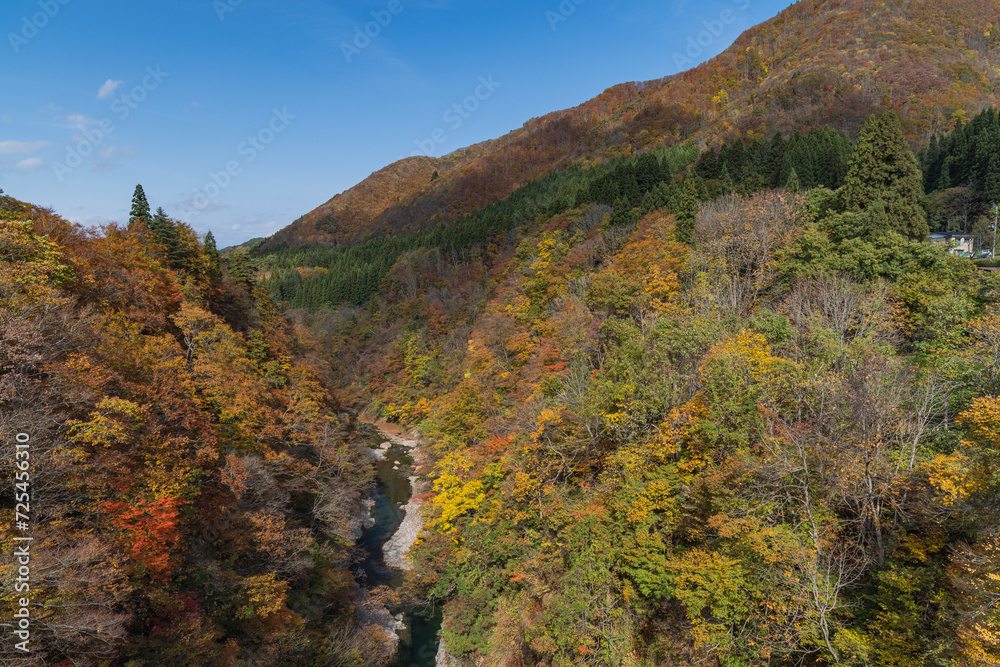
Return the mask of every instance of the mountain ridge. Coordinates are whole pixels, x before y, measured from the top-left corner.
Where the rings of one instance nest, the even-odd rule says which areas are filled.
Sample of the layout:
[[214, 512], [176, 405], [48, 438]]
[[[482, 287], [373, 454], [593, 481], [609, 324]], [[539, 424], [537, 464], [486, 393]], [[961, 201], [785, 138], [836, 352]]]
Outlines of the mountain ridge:
[[1000, 85], [1000, 32], [985, 17], [1000, 15], [1000, 0], [938, 3], [928, 1], [802, 0], [765, 22], [744, 31], [723, 53], [687, 71], [654, 80], [617, 84], [582, 104], [534, 118], [503, 136], [472, 145], [439, 158], [411, 157], [392, 163], [293, 222], [263, 243], [260, 251], [308, 245], [350, 245], [373, 237], [415, 232], [448, 223], [510, 195], [516, 188], [563, 164], [590, 163], [692, 140], [702, 147], [740, 138], [745, 141], [824, 126], [842, 129], [854, 138], [866, 117], [886, 109], [897, 110], [912, 148], [996, 102]]

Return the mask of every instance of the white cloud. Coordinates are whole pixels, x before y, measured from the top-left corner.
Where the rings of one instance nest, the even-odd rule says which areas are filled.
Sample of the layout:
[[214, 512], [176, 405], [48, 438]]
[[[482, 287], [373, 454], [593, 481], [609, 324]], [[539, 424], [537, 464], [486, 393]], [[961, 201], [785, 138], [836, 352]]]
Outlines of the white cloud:
[[45, 166], [45, 163], [43, 159], [39, 157], [31, 157], [17, 163], [16, 168], [22, 171], [30, 171]]
[[27, 142], [8, 140], [10, 141], [0, 141], [0, 154], [30, 154], [49, 146], [50, 142], [44, 141]]
[[123, 84], [123, 80], [113, 80], [109, 78], [100, 88], [97, 95], [97, 99], [104, 99], [112, 96], [116, 89]]
[[81, 128], [92, 127], [100, 125], [102, 121], [92, 118], [90, 118], [82, 114], [76, 113], [67, 116], [66, 120], [76, 126]]

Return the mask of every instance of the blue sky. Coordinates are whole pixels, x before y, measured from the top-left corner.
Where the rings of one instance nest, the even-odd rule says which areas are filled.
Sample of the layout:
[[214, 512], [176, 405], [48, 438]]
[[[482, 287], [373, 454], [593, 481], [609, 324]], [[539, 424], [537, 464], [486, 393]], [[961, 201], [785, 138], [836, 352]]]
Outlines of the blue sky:
[[353, 3], [311, 0], [3, 0], [0, 13], [0, 186], [8, 195], [53, 208], [66, 218], [89, 225], [126, 220], [134, 185], [141, 182], [151, 204], [203, 231], [213, 230], [221, 246], [271, 234], [394, 160], [423, 150], [435, 156], [509, 132], [535, 116], [580, 104], [617, 82], [656, 79], [684, 68], [724, 50], [742, 31], [791, 5], [787, 0], [563, 1], [385, 0]]

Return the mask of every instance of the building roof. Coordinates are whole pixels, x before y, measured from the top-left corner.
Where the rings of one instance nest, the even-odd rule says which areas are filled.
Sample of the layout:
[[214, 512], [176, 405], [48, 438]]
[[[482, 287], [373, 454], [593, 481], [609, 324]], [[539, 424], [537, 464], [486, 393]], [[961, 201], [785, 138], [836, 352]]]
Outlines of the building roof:
[[936, 239], [973, 239], [974, 235], [970, 234], [966, 234], [943, 232], [934, 232], [929, 234], [927, 238]]

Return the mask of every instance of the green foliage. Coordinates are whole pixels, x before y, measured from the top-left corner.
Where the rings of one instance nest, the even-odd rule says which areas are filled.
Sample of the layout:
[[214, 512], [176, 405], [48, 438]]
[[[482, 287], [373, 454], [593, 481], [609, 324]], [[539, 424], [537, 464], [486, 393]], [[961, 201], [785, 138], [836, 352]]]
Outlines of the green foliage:
[[932, 225], [936, 230], [969, 233], [973, 222], [979, 217], [986, 215], [993, 203], [1000, 202], [1000, 115], [995, 107], [982, 111], [967, 123], [957, 123], [952, 131], [940, 137], [933, 136], [928, 146], [918, 154], [923, 173], [923, 184], [927, 193], [943, 195], [949, 190], [962, 197], [940, 197], [936, 200], [939, 205], [933, 212]]
[[253, 284], [256, 278], [256, 268], [254, 259], [244, 250], [238, 249], [226, 255], [224, 264], [226, 271], [231, 279], [236, 282], [249, 286]]
[[181, 230], [183, 224], [168, 217], [160, 206], [148, 224], [149, 231], [152, 233], [154, 241], [164, 248], [166, 262], [171, 268], [190, 273], [195, 267], [195, 259], [199, 253], [199, 249], [189, 244], [189, 239], [194, 234], [189, 234], [187, 239], [183, 238]]
[[[998, 114], [991, 109], [932, 143], [920, 158], [928, 199], [894, 114], [869, 119], [855, 148], [845, 133], [825, 128], [785, 136], [767, 130], [830, 121], [849, 129], [878, 103], [878, 87], [912, 69], [883, 48], [869, 71], [828, 78], [814, 64], [832, 50], [762, 56], [801, 32], [810, 8], [799, 5], [720, 61], [729, 69], [725, 83], [703, 68], [686, 75], [694, 106], [716, 95], [718, 120], [665, 100], [680, 79], [609, 89], [582, 123], [531, 122], [574, 148], [538, 142], [544, 157], [586, 156], [555, 172], [511, 170], [512, 196], [434, 229], [424, 222], [472, 208], [459, 198], [404, 201], [412, 232], [345, 246], [233, 252], [220, 262], [214, 240], [149, 207], [138, 187], [130, 221], [142, 234], [86, 235], [32, 207], [1, 196], [0, 424], [12, 433], [27, 414], [56, 446], [45, 452], [47, 512], [62, 554], [98, 554], [55, 575], [57, 596], [45, 598], [46, 622], [84, 630], [49, 656], [112, 664], [376, 664], [379, 652], [352, 627], [351, 525], [343, 525], [372, 487], [367, 454], [341, 441], [322, 376], [333, 377], [343, 400], [421, 425], [435, 469], [412, 587], [443, 605], [448, 648], [478, 664], [603, 665], [708, 664], [739, 666], [997, 664], [998, 477], [1000, 320], [991, 312], [997, 283], [923, 240], [925, 206], [934, 225], [982, 227], [983, 201], [1000, 195]], [[993, 25], [951, 20], [958, 32], [915, 30], [900, 15], [939, 7], [874, 7], [888, 34], [917, 49], [930, 43], [958, 87], [989, 85], [976, 67], [947, 61], [951, 50], [988, 53]], [[808, 192], [808, 221], [780, 228], [744, 214], [713, 230], [708, 198], [782, 188]], [[854, 55], [869, 37], [842, 27], [872, 20], [847, 6], [822, 29], [821, 40], [842, 40]], [[447, 186], [420, 169], [415, 186], [440, 198], [493, 171], [447, 167]], [[742, 138], [699, 153], [696, 143], [644, 150], [713, 122], [715, 135]], [[783, 63], [795, 63], [791, 86], [752, 88]], [[934, 115], [971, 103], [935, 84]], [[347, 305], [341, 312], [296, 312], [293, 331], [268, 296], [295, 310]], [[337, 238], [339, 221], [329, 212], [315, 220], [315, 238]], [[955, 4], [973, 15], [991, 16], [974, 2]], [[906, 125], [913, 134], [929, 116]]]
[[613, 270], [607, 270], [594, 275], [590, 282], [586, 296], [586, 302], [589, 308], [597, 312], [603, 312], [620, 317], [627, 315], [630, 307], [638, 300], [638, 296], [642, 293], [642, 285], [636, 281], [622, 277], [619, 273]]
[[148, 225], [151, 220], [150, 208], [141, 184], [136, 186], [132, 200], [129, 218], [129, 226], [130, 230], [139, 220], [143, 221]]
[[884, 667], [906, 667], [924, 664], [934, 642], [940, 640], [940, 624], [943, 620], [937, 614], [945, 597], [939, 586], [940, 571], [933, 567], [909, 567], [902, 565], [894, 565], [876, 574], [878, 609], [868, 628], [875, 664]]
[[691, 243], [700, 204], [701, 194], [700, 181], [693, 177], [688, 177], [684, 182], [676, 218], [676, 233], [678, 241], [685, 243]]
[[780, 133], [773, 135], [769, 142], [757, 138], [748, 144], [739, 141], [702, 153], [695, 170], [704, 179], [718, 179], [717, 194], [723, 194], [733, 191], [750, 194], [761, 189], [787, 187], [793, 172], [801, 188], [807, 190], [817, 187], [838, 188], [843, 184], [853, 144], [845, 133], [826, 128], [817, 128], [806, 134], [796, 133], [786, 139]]
[[779, 346], [791, 340], [794, 336], [795, 330], [790, 320], [787, 316], [775, 313], [765, 307], [755, 312], [748, 322], [750, 328], [764, 336], [770, 345]]
[[788, 179], [783, 187], [789, 192], [798, 193], [802, 188], [798, 175], [794, 168], [790, 172]]
[[[470, 342], [459, 354], [443, 352], [447, 334], [433, 332], [415, 312], [422, 298], [455, 283], [429, 267], [406, 300], [378, 303], [372, 317], [408, 322], [400, 340], [391, 382], [407, 387], [407, 401], [429, 403], [423, 427], [434, 442], [442, 481], [419, 558], [437, 575], [431, 595], [446, 600], [444, 637], [471, 661], [625, 665], [637, 655], [698, 655], [730, 665], [834, 663], [900, 665], [958, 658], [948, 639], [957, 598], [947, 592], [940, 553], [954, 536], [931, 529], [943, 503], [987, 492], [967, 477], [984, 467], [968, 448], [953, 456], [959, 438], [946, 414], [995, 384], [986, 365], [995, 326], [976, 319], [988, 302], [989, 284], [971, 264], [899, 231], [898, 198], [884, 189], [863, 205], [851, 205], [851, 187], [818, 187], [806, 193], [806, 224], [791, 228], [754, 260], [772, 269], [743, 318], [732, 317], [716, 305], [730, 295], [692, 268], [752, 260], [756, 235], [738, 242], [708, 236], [721, 213], [699, 200], [726, 178], [728, 146], [683, 178], [662, 181], [642, 194], [640, 208], [663, 205], [633, 229], [609, 224], [585, 234], [568, 234], [579, 215], [544, 214], [522, 229], [517, 242], [498, 255], [473, 319], [463, 301], [452, 306], [452, 322]], [[668, 264], [678, 274], [654, 309], [652, 266], [684, 219], [682, 197], [698, 209], [706, 240]], [[587, 189], [622, 217], [640, 173], [618, 164]], [[777, 165], [787, 164], [784, 138], [767, 143]], [[970, 625], [969, 656], [983, 645], [981, 626]], [[779, 180], [814, 178], [793, 163]], [[740, 215], [733, 229], [761, 232]], [[741, 183], [766, 183], [758, 168]], [[852, 169], [875, 153], [860, 150]], [[914, 518], [893, 524], [894, 511]], [[973, 334], [976, 352], [962, 351]], [[450, 466], [459, 451], [463, 466]]]
[[862, 280], [887, 279], [894, 282], [916, 271], [929, 270], [945, 265], [946, 258], [944, 250], [923, 242], [926, 232], [925, 216], [919, 205], [921, 186], [915, 160], [907, 148], [896, 115], [888, 113], [868, 120], [851, 159], [847, 185], [836, 191], [818, 187], [809, 193], [808, 209], [813, 219], [789, 248], [778, 253], [779, 271], [787, 277], [818, 275], [825, 272], [846, 273]]
[[[840, 187], [852, 146], [844, 133], [823, 129], [785, 139], [777, 135], [771, 143], [756, 141], [747, 146], [740, 142], [700, 154], [694, 144], [687, 143], [630, 157], [622, 157], [584, 169], [577, 167], [553, 171], [519, 188], [509, 197], [450, 224], [419, 233], [372, 239], [347, 247], [320, 246], [267, 252], [260, 262], [270, 274], [265, 283], [276, 301], [287, 303], [290, 307], [315, 310], [323, 306], [362, 305], [377, 293], [394, 263], [407, 252], [420, 248], [436, 248], [453, 258], [470, 251], [474, 253], [542, 216], [553, 216], [594, 203], [612, 207], [611, 226], [624, 226], [636, 222], [640, 215], [661, 209], [678, 214], [677, 239], [688, 242], [701, 200], [730, 190], [751, 193], [764, 188], [785, 186], [793, 168], [805, 189], [818, 184]], [[677, 184], [681, 174], [697, 159], [699, 163]], [[324, 216], [316, 226], [328, 225]]]
[[[879, 201], [892, 231], [914, 240], [923, 240], [929, 232], [924, 211], [920, 205], [923, 194], [922, 177], [915, 157], [909, 149], [896, 114], [890, 111], [878, 117], [872, 117], [864, 125], [851, 157], [845, 183], [845, 203], [849, 212], [866, 212], [872, 210]], [[877, 231], [869, 226], [865, 231], [870, 235]]]
[[217, 248], [214, 235], [210, 230], [205, 235], [203, 244], [206, 257], [208, 261], [208, 272], [210, 277], [214, 279], [221, 277], [221, 262], [220, 255]]
[[[437, 248], [447, 257], [478, 255], [490, 244], [502, 243], [507, 235], [543, 216], [555, 215], [596, 203], [614, 207], [611, 225], [625, 225], [635, 221], [635, 209], [650, 211], [670, 204], [672, 176], [687, 167], [697, 156], [697, 148], [688, 143], [668, 149], [650, 152], [634, 157], [621, 158], [585, 169], [576, 166], [552, 172], [519, 188], [508, 198], [450, 224], [415, 234], [373, 239], [347, 247], [315, 247], [280, 250], [265, 254], [260, 263], [272, 274], [265, 282], [276, 301], [288, 303], [290, 307], [314, 310], [322, 306], [364, 304], [379, 291], [383, 280], [397, 260], [407, 252], [420, 248]], [[310, 270], [313, 276], [303, 280], [300, 269]]]
[[910, 314], [910, 325], [917, 336], [917, 341], [939, 345], [954, 345], [962, 339], [961, 326], [975, 316], [983, 305], [984, 287], [976, 275], [975, 267], [966, 260], [948, 255], [929, 265], [925, 264], [923, 270], [915, 270], [901, 276], [896, 285], [896, 293], [906, 305]]

